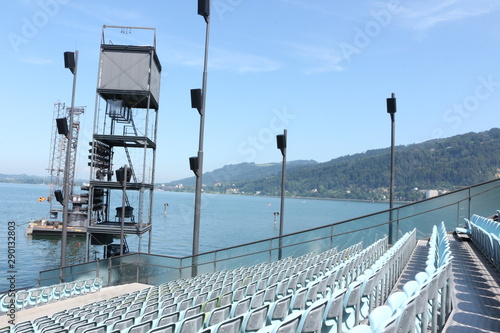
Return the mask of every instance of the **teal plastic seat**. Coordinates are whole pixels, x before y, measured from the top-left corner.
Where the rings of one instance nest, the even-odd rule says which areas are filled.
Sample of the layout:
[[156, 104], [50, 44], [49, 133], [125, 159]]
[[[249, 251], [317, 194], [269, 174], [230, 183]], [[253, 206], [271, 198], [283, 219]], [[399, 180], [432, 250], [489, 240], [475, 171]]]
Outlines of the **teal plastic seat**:
[[323, 320], [322, 333], [333, 332], [342, 333], [343, 311], [343, 301], [346, 294], [346, 289], [344, 288], [335, 291], [328, 299], [328, 303], [325, 311]]
[[245, 297], [246, 297], [246, 290], [247, 286], [242, 286], [233, 291], [232, 298], [232, 302], [236, 302], [239, 301]]
[[240, 333], [244, 317], [241, 314], [240, 316], [232, 317], [212, 327], [207, 328], [202, 332], [209, 333], [207, 332], [216, 333]]
[[206, 313], [210, 312], [211, 311], [217, 307], [219, 303], [219, 298], [214, 298], [210, 299], [204, 303], [203, 303], [202, 307], [202, 311]]
[[245, 313], [250, 309], [250, 306], [252, 298], [250, 297], [246, 297], [241, 300], [237, 301], [237, 302], [232, 304], [230, 317], [235, 317]]
[[150, 320], [151, 321], [144, 321], [140, 323], [136, 324], [132, 326], [128, 329], [127, 333], [145, 333], [149, 332], [152, 327], [152, 323], [154, 323]]
[[196, 305], [205, 303], [207, 301], [209, 293], [207, 292], [209, 291], [204, 291], [206, 292], [201, 292], [195, 297], [193, 301], [193, 305]]
[[70, 330], [75, 333], [82, 333], [91, 328], [94, 328], [98, 325], [94, 322], [84, 322], [86, 323], [77, 324]]
[[63, 283], [61, 284], [55, 285], [52, 291], [52, 295], [51, 300], [58, 300], [65, 297], [65, 283]]
[[101, 326], [90, 327], [92, 328], [88, 328], [82, 332], [85, 333], [107, 333], [107, 326], [103, 325], [99, 325]]
[[74, 292], [75, 282], [70, 282], [66, 284], [64, 288], [63, 297], [66, 298], [72, 297], [74, 294]]
[[150, 311], [149, 311], [145, 313], [139, 318], [139, 322], [151, 321], [157, 319], [159, 315], [159, 311], [157, 308], [156, 310]]
[[29, 295], [26, 307], [32, 307], [36, 306], [40, 303], [42, 302], [42, 289], [39, 288], [29, 289]]
[[179, 312], [175, 312], [167, 314], [166, 314], [157, 319], [156, 326], [164, 326], [173, 323], [177, 322], [179, 320], [180, 314]]
[[178, 304], [177, 311], [181, 312], [192, 306], [193, 302], [193, 298], [191, 296], [190, 298], [186, 298], [180, 301], [178, 301]]
[[391, 333], [397, 331], [397, 322], [401, 313], [400, 309], [393, 311], [390, 306], [383, 305], [376, 308], [370, 313], [369, 318], [370, 326], [373, 332], [378, 333]]
[[296, 333], [296, 332], [304, 311], [303, 310], [301, 311], [296, 311], [286, 317], [283, 321], [276, 324], [271, 327], [271, 332], [274, 333]]
[[315, 302], [306, 310], [304, 312], [302, 316], [297, 329], [297, 333], [313, 333], [320, 332], [322, 328], [323, 320], [325, 311], [328, 304], [328, 299], [320, 299]]
[[91, 291], [100, 291], [102, 287], [104, 281], [103, 277], [96, 277], [94, 281], [94, 283]]
[[149, 331], [151, 333], [175, 333], [176, 329], [176, 325], [175, 323], [172, 323], [157, 327]]
[[361, 287], [360, 298], [360, 306], [359, 310], [360, 320], [363, 320], [368, 317], [369, 313], [372, 311], [375, 306], [376, 300], [376, 296], [375, 289], [378, 282], [377, 278], [378, 274], [371, 269], [366, 269], [363, 275], [364, 277], [363, 282]]
[[309, 289], [308, 287], [304, 287], [299, 289], [292, 294], [292, 298], [290, 306], [290, 311], [303, 310], [305, 309], [306, 305], [306, 300]]
[[389, 305], [393, 312], [394, 312], [404, 304], [408, 297], [405, 292], [401, 291], [400, 291], [393, 293], [389, 296], [387, 300], [387, 304]]
[[176, 333], [195, 333], [201, 330], [203, 327], [205, 319], [205, 313], [201, 313], [199, 314], [191, 317], [185, 318], [177, 322], [176, 327]]
[[250, 310], [248, 314], [245, 315], [243, 320], [242, 327], [242, 331], [246, 333], [249, 332], [256, 332], [266, 326], [268, 313], [270, 309], [270, 305], [268, 304], [263, 305], [263, 306]]
[[125, 331], [136, 323], [134, 318], [126, 318], [116, 321], [112, 326], [112, 331], [117, 330], [121, 331]]
[[226, 293], [221, 295], [218, 302], [218, 306], [222, 306], [227, 305], [232, 303], [232, 291]]
[[366, 277], [361, 277], [361, 279], [353, 282], [348, 285], [347, 289], [346, 294], [343, 301], [343, 317], [342, 321], [346, 330], [348, 330], [353, 327], [359, 324], [360, 320], [360, 311], [361, 293], [361, 289], [363, 282]]
[[271, 303], [267, 321], [268, 325], [274, 324], [278, 322], [280, 322], [285, 319], [284, 318], [288, 316], [291, 302], [292, 298], [292, 295], [288, 295], [275, 301], [274, 303]]
[[20, 310], [25, 308], [28, 306], [29, 298], [30, 293], [26, 290], [20, 290], [15, 293], [15, 305], [18, 310]]
[[224, 306], [216, 308], [209, 312], [208, 312], [205, 324], [205, 327], [208, 327], [213, 326], [229, 318], [230, 316], [231, 308], [232, 306], [233, 305], [229, 304]]
[[202, 306], [203, 305], [199, 304], [197, 305], [191, 306], [183, 311], [182, 310], [180, 318], [182, 318], [181, 319], [193, 316], [202, 312], [201, 310]]

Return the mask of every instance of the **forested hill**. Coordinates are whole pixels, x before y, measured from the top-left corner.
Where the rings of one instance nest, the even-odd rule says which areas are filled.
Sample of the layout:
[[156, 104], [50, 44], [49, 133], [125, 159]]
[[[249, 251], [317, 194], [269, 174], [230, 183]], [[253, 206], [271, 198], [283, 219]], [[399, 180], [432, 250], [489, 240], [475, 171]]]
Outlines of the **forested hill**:
[[[443, 139], [430, 140], [422, 143], [396, 147], [395, 178], [395, 195], [397, 200], [411, 201], [421, 199], [424, 195], [423, 189], [453, 190], [464, 186], [468, 186], [500, 177], [500, 129], [495, 128], [485, 132], [465, 134]], [[317, 163], [311, 162], [304, 165], [297, 164], [289, 168], [287, 163], [286, 188], [287, 196], [298, 196], [346, 199], [382, 200], [387, 199], [390, 176], [390, 147], [337, 158], [325, 163]], [[242, 179], [237, 177], [231, 177], [231, 182], [226, 182], [221, 179], [217, 181], [217, 186], [204, 178], [205, 190], [223, 193], [232, 192], [249, 194], [280, 195], [281, 183], [281, 170], [278, 163], [272, 172], [254, 177]], [[240, 168], [241, 164], [231, 167]]]
[[[281, 172], [282, 167], [280, 163], [268, 163], [264, 164], [248, 163], [239, 163], [241, 164], [227, 165], [221, 168], [203, 174], [203, 183], [209, 186], [220, 183], [220, 184], [229, 185], [239, 182], [267, 177], [274, 176]], [[291, 170], [298, 167], [311, 166], [319, 164], [313, 160], [298, 160], [296, 161], [292, 161], [287, 164], [288, 169]], [[165, 184], [168, 187], [182, 184], [187, 187], [194, 186], [196, 181], [195, 177], [190, 177]]]

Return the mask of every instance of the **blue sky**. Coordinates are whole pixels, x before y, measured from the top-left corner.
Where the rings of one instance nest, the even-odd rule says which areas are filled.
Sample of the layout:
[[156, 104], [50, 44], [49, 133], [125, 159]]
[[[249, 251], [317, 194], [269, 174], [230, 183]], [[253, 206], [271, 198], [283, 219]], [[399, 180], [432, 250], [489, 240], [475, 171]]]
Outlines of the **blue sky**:
[[[390, 119], [386, 112], [386, 99], [394, 92], [397, 98], [396, 144], [409, 144], [497, 127], [500, 119], [500, 0], [408, 0], [352, 2], [323, 0], [212, 0], [212, 6], [204, 148], [204, 170], [208, 171], [230, 164], [245, 162], [265, 163], [282, 161], [274, 136], [288, 130], [288, 160], [311, 159], [321, 162], [340, 156], [390, 146]], [[4, 2], [0, 16], [2, 123], [0, 134], [0, 173], [47, 175], [53, 106], [56, 101], [71, 103], [72, 74], [63, 65], [63, 52], [79, 50], [79, 59], [76, 106], [86, 106], [87, 110], [82, 119], [81, 146], [76, 177], [88, 179], [86, 142], [91, 140], [100, 39], [103, 24], [156, 28], [157, 52], [163, 67], [161, 88], [157, 158], [157, 181], [170, 181], [192, 176], [187, 159], [198, 151], [199, 115], [190, 105], [190, 89], [201, 88], [206, 22], [197, 14], [197, 0], [132, 1], [21, 0]], [[123, 37], [140, 43], [144, 35], [133, 33]]]

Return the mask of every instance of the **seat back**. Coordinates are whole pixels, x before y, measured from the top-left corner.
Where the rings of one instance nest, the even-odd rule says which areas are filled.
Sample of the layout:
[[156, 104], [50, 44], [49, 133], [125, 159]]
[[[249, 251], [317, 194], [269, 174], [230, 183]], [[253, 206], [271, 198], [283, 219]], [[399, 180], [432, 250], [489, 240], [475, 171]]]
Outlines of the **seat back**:
[[266, 326], [267, 317], [270, 307], [269, 303], [262, 306], [254, 309], [249, 312], [244, 318], [242, 325], [242, 330], [245, 332], [256, 332], [260, 329]]
[[217, 325], [212, 332], [215, 333], [240, 333], [244, 316], [240, 315], [240, 316], [233, 317], [222, 322]]
[[323, 321], [323, 326], [322, 330], [327, 331], [335, 330], [335, 327], [337, 332], [341, 332], [342, 328], [343, 314], [343, 300], [347, 289], [343, 288], [335, 291], [328, 300], [327, 306], [325, 310]]
[[156, 328], [149, 331], [151, 333], [175, 333], [176, 328], [176, 324], [174, 323], [170, 323], [170, 324], [159, 326]]
[[206, 322], [206, 326], [212, 326], [217, 324], [229, 318], [230, 313], [232, 304], [229, 304], [224, 306], [213, 309], [212, 311], [208, 313]]
[[203, 327], [205, 317], [205, 313], [200, 313], [200, 314], [187, 318], [184, 319], [178, 322], [178, 326], [177, 331], [179, 333], [195, 333], [202, 329]]
[[272, 324], [277, 322], [281, 322], [289, 313], [290, 306], [292, 297], [292, 294], [287, 296], [279, 299], [272, 303], [268, 314], [268, 324]]
[[233, 304], [231, 310], [231, 317], [235, 317], [240, 315], [246, 312], [250, 309], [250, 306], [252, 298], [250, 297], [246, 297], [236, 303]]
[[288, 316], [281, 322], [273, 328], [272, 333], [296, 333], [297, 331], [298, 326], [302, 317], [303, 311], [296, 311]]
[[168, 324], [177, 322], [179, 320], [180, 314], [179, 312], [174, 312], [162, 316], [158, 321], [157, 326], [163, 326], [168, 325]]
[[135, 325], [131, 326], [129, 330], [128, 329], [128, 333], [148, 333], [152, 326], [152, 322], [151, 320], [149, 321], [145, 321]]
[[122, 331], [125, 330], [134, 325], [135, 321], [135, 319], [133, 318], [126, 318], [115, 322], [113, 325], [113, 330], [118, 330]]
[[297, 333], [307, 333], [320, 332], [322, 327], [323, 319], [326, 308], [328, 303], [328, 299], [324, 298], [319, 300], [315, 302], [306, 310], [302, 316], [297, 329]]

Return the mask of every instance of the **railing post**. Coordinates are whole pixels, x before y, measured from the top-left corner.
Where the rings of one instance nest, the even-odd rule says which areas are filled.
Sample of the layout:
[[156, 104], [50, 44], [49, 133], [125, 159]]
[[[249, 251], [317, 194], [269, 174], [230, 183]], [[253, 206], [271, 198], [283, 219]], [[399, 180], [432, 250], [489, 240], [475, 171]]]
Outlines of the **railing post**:
[[396, 233], [396, 241], [399, 240], [399, 234], [400, 228], [399, 230], [400, 224], [399, 226], [400, 222], [400, 210], [398, 206], [397, 211], [397, 217], [396, 230], [397, 228]]
[[112, 264], [111, 258], [106, 259], [108, 260], [108, 286], [110, 285], [111, 279], [111, 272], [112, 268], [111, 264]]
[[471, 217], [471, 187], [469, 187], [468, 190], [468, 219], [472, 218]]
[[213, 272], [215, 273], [217, 270], [217, 255], [218, 251], [215, 251], [214, 256], [214, 265]]
[[[137, 257], [136, 266], [136, 282], [139, 283], [139, 271], [140, 271], [139, 267], [141, 260], [141, 253], [138, 253]], [[148, 281], [145, 282], [148, 283]]]
[[330, 249], [334, 248], [333, 247], [334, 241], [333, 243], [334, 230], [334, 226], [332, 225], [331, 224], [330, 240]]
[[100, 265], [99, 259], [97, 259], [96, 262], [96, 276], [94, 277], [99, 277]]

